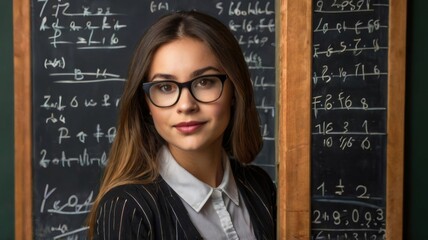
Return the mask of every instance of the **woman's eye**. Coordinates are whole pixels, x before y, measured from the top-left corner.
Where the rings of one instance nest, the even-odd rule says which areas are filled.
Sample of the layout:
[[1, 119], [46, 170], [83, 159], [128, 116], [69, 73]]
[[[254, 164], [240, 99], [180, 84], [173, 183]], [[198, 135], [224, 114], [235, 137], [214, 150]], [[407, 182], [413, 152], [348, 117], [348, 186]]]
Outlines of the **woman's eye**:
[[212, 85], [214, 81], [213, 79], [207, 78], [202, 78], [204, 79], [199, 79], [199, 81], [197, 83], [197, 87], [208, 87]]
[[168, 83], [161, 83], [163, 84], [159, 84], [157, 87], [158, 90], [165, 93], [173, 92], [175, 89], [174, 84]]
[[199, 85], [204, 86], [208, 85], [209, 84], [209, 80], [205, 79], [201, 80], [199, 83]]

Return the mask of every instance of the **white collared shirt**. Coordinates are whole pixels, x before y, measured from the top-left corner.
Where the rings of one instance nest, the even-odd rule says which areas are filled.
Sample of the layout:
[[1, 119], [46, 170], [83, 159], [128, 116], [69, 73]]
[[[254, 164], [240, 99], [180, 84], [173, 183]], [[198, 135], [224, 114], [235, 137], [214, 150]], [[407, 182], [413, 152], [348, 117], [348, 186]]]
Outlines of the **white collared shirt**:
[[223, 158], [224, 173], [222, 181], [218, 187], [214, 188], [206, 184], [195, 177], [177, 163], [166, 146], [161, 148], [158, 158], [160, 170], [160, 174], [166, 182], [180, 197], [187, 211], [192, 222], [201, 235], [205, 239], [256, 239], [253, 230], [248, 211], [242, 198], [239, 193], [230, 165], [229, 158], [224, 151]]

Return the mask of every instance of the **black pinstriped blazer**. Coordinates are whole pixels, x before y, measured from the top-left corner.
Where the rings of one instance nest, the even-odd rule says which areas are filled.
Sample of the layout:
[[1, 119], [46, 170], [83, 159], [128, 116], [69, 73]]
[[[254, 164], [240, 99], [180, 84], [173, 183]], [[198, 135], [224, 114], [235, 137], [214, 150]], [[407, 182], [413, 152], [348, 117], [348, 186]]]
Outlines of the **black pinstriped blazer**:
[[[95, 239], [163, 239], [167, 240], [174, 239], [203, 239], [192, 223], [180, 198], [160, 176], [155, 182], [145, 185], [125, 185], [117, 187], [111, 190], [103, 197], [97, 210], [97, 221], [94, 229]], [[259, 167], [252, 165], [243, 165], [231, 159], [231, 167], [240, 193], [246, 204], [252, 222], [255, 235], [257, 239], [276, 239], [276, 189], [269, 176]]]

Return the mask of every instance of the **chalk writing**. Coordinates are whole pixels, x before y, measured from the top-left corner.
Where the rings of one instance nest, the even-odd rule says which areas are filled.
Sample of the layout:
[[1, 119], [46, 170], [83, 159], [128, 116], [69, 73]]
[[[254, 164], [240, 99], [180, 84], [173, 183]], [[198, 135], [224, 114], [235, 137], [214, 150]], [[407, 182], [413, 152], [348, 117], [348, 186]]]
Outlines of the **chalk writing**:
[[386, 166], [385, 162], [386, 130], [386, 87], [388, 71], [387, 65], [388, 35], [388, 0], [313, 0], [313, 40], [312, 53], [313, 63], [311, 108], [312, 112], [312, 150], [311, 176], [312, 184], [311, 239], [385, 239], [385, 176]]
[[107, 161], [107, 156], [104, 151], [101, 156], [97, 157], [91, 157], [88, 152], [86, 148], [84, 148], [82, 153], [75, 157], [68, 157], [64, 150], [61, 152], [60, 156], [49, 159], [47, 156], [48, 152], [44, 149], [41, 150], [40, 155], [39, 163], [41, 167], [46, 168], [53, 166], [67, 167], [78, 166], [82, 167], [96, 165], [101, 167], [106, 165]]
[[[120, 91], [125, 80], [126, 65], [117, 68], [113, 56], [128, 48], [129, 41], [125, 40], [129, 23], [127, 13], [116, 7], [98, 3], [79, 3], [74, 1], [54, 0], [39, 0], [34, 2], [33, 23], [33, 31], [37, 32], [33, 38], [35, 48], [33, 61], [34, 69], [44, 69], [44, 71], [36, 71], [33, 81], [36, 90], [33, 98], [36, 123], [36, 147], [34, 168], [36, 169], [35, 188], [44, 194], [34, 200], [35, 206], [40, 206], [35, 223], [35, 238], [65, 239], [76, 239], [85, 238], [87, 229], [84, 221], [90, 209], [102, 169], [107, 163], [108, 148], [116, 135], [115, 118], [120, 101]], [[87, 181], [79, 184], [78, 180], [84, 176]]]

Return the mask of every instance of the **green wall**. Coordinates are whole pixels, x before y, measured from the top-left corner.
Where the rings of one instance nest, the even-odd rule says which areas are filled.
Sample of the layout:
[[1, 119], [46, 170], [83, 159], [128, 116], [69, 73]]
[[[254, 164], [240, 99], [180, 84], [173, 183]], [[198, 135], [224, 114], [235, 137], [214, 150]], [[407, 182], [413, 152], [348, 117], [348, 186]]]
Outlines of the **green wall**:
[[407, 68], [406, 91], [406, 134], [405, 157], [405, 206], [404, 231], [405, 239], [428, 239], [428, 230], [425, 228], [428, 221], [428, 146], [428, 109], [426, 96], [428, 95], [428, 75], [426, 71], [428, 70], [428, 14], [428, 1], [424, 0], [410, 0], [408, 3], [407, 46]]
[[[427, 23], [428, 1], [420, 0], [408, 0], [407, 74], [406, 85], [406, 135], [405, 158], [405, 196], [404, 219], [404, 239], [428, 239], [428, 232], [426, 227], [428, 212], [428, 146], [428, 109], [426, 96], [428, 95], [428, 75], [425, 71], [428, 67], [428, 27]], [[13, 239], [14, 229], [14, 196], [13, 169], [14, 165], [13, 154], [13, 63], [12, 10], [12, 0], [0, 0], [0, 7], [0, 136], [0, 239]]]
[[13, 53], [12, 20], [12, 0], [1, 0], [0, 3], [0, 87], [0, 239], [13, 239], [14, 233], [14, 161], [13, 112]]

